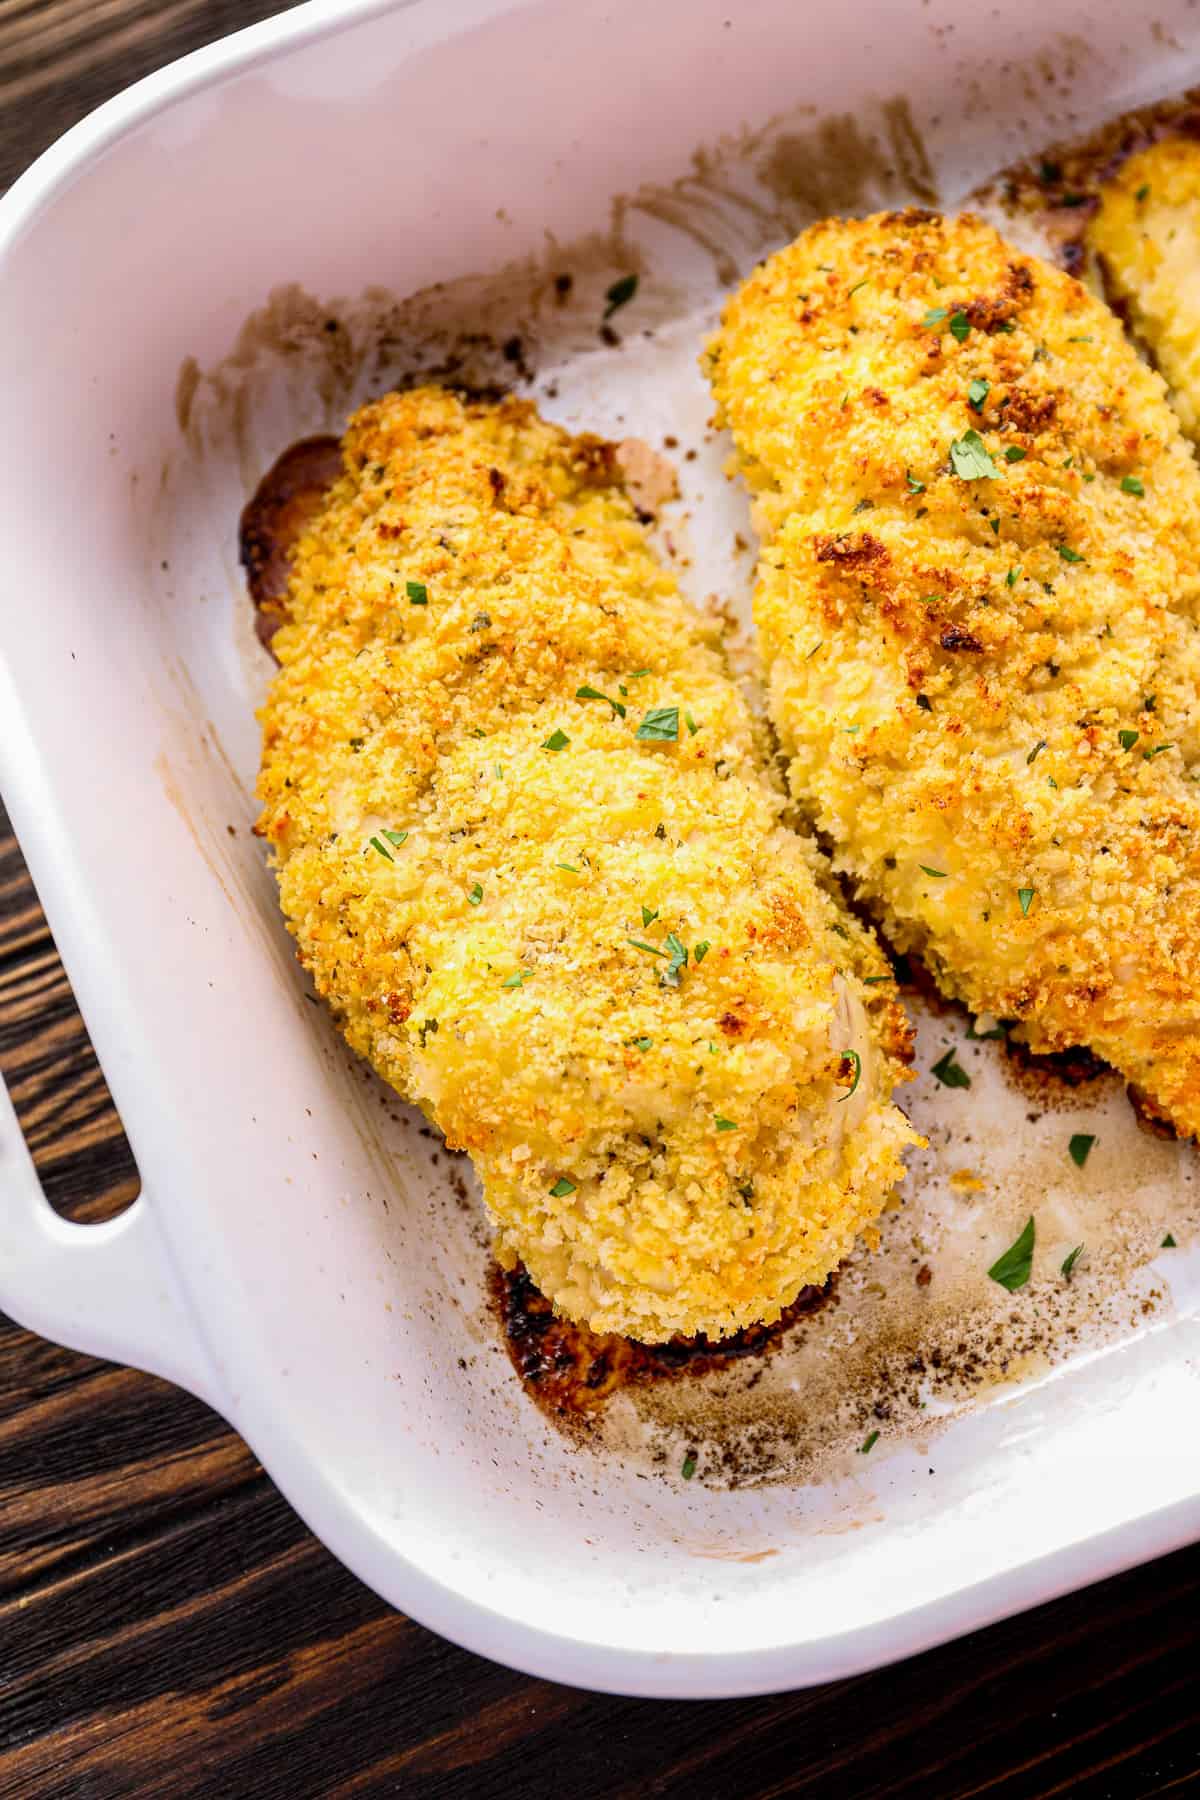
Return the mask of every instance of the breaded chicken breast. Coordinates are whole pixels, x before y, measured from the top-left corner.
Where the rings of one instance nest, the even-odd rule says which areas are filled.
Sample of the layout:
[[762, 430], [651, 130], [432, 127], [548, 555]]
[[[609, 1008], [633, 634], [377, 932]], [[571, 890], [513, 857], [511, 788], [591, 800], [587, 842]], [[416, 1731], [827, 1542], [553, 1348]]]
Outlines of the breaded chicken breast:
[[344, 472], [295, 551], [284, 624], [272, 643], [282, 665], [263, 711], [262, 828], [275, 852], [282, 904], [305, 964], [353, 1047], [475, 1161], [504, 1263], [520, 1259], [562, 1314], [647, 1341], [772, 1321], [806, 1284], [822, 1282], [885, 1205], [913, 1132], [890, 1100], [908, 1044], [888, 967], [872, 938], [835, 904], [813, 846], [781, 825], [782, 796], [766, 776], [750, 709], [723, 662], [719, 626], [692, 613], [655, 557], [618, 479], [611, 445], [546, 425], [528, 403], [473, 404], [428, 387], [364, 407], [344, 436]]
[[1171, 401], [1189, 437], [1200, 438], [1200, 143], [1192, 139], [1165, 139], [1130, 157], [1100, 190], [1100, 205], [1088, 228], [1088, 242], [1101, 261], [1106, 286], [1168, 383]]
[[1122, 1071], [1183, 1132], [1200, 1130], [1200, 476], [1156, 375], [1139, 360], [1112, 314], [1074, 279], [1012, 248], [980, 220], [910, 212], [819, 224], [758, 269], [730, 301], [706, 357], [721, 419], [730, 426], [763, 537], [755, 604], [774, 718], [790, 759], [791, 785], [899, 946], [926, 956], [947, 994], [1020, 1024], [1038, 1050], [1087, 1044]]

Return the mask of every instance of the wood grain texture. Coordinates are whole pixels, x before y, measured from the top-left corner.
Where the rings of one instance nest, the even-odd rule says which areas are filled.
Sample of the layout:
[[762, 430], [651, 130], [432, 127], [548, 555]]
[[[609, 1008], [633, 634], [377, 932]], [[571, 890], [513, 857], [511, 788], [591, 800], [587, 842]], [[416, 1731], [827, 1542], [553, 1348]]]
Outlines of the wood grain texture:
[[[175, 1800], [366, 1800], [393, 1794], [412, 1800], [771, 1800], [790, 1795], [836, 1800], [965, 1800], [1003, 1794], [1017, 1800], [1142, 1800], [1200, 1790], [1200, 1546], [886, 1671], [786, 1697], [712, 1704], [636, 1702], [591, 1695], [524, 1678], [462, 1652], [388, 1610], [315, 1543], [241, 1441], [205, 1406], [158, 1380], [61, 1350], [0, 1319], [0, 1800], [111, 1800], [169, 1795]], [[18, 852], [0, 811], [0, 1058], [52, 1203], [74, 1218], [106, 1217], [136, 1193], [137, 1175]], [[0, 0], [0, 184], [92, 105], [164, 60], [277, 8], [204, 0]]]

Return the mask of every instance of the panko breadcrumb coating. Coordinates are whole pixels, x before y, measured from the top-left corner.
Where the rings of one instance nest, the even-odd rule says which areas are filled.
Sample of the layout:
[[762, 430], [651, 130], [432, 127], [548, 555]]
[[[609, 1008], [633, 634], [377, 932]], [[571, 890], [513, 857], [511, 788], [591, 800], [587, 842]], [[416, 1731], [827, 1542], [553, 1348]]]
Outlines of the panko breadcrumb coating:
[[721, 419], [730, 425], [763, 537], [755, 605], [774, 718], [789, 755], [792, 786], [898, 944], [926, 956], [944, 989], [978, 1011], [1017, 1021], [1038, 1050], [1087, 1044], [1122, 1071], [1183, 1132], [1200, 1129], [1200, 679], [1200, 476], [1156, 375], [1139, 360], [1112, 314], [1074, 279], [1011, 247], [981, 221], [912, 211], [816, 225], [758, 269], [728, 303], [707, 358]]
[[652, 1341], [773, 1320], [805, 1284], [822, 1282], [882, 1211], [914, 1133], [889, 1100], [909, 1042], [886, 960], [830, 895], [815, 848], [780, 824], [783, 799], [765, 775], [752, 715], [722, 661], [719, 626], [692, 613], [657, 560], [617, 479], [612, 446], [546, 425], [528, 403], [471, 404], [431, 387], [369, 404], [349, 424], [342, 477], [295, 552], [285, 623], [273, 641], [282, 666], [263, 711], [262, 825], [276, 856], [282, 903], [303, 960], [354, 1048], [475, 1161], [505, 1263], [520, 1259], [560, 1312], [594, 1327]]
[[1130, 157], [1100, 190], [1100, 205], [1087, 230], [1090, 245], [1101, 261], [1106, 288], [1127, 314], [1132, 327], [1168, 383], [1171, 401], [1189, 437], [1200, 438], [1200, 143], [1190, 139], [1165, 139]]

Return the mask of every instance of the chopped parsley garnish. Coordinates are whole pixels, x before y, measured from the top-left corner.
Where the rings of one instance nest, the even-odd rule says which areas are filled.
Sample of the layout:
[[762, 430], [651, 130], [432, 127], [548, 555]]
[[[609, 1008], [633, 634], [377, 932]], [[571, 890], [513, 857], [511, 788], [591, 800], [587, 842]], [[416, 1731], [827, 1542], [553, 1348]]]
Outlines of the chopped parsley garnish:
[[1177, 1241], [1169, 1230], [1161, 1241], [1160, 1247], [1167, 1248], [1173, 1248], [1177, 1247]]
[[1083, 1168], [1096, 1139], [1094, 1134], [1074, 1134], [1069, 1141], [1068, 1151], [1071, 1158], [1078, 1168]]
[[922, 604], [928, 605], [937, 603], [941, 598], [940, 594], [934, 593], [929, 593], [919, 597]]
[[910, 470], [906, 470], [906, 483], [909, 492], [916, 494], [925, 492], [926, 488], [926, 484], [913, 476]]
[[860, 289], [866, 285], [869, 278], [863, 278], [847, 290], [847, 298], [850, 297]]
[[412, 605], [423, 606], [428, 604], [427, 588], [424, 584], [413, 581], [406, 581], [406, 588], [407, 597]]
[[1026, 760], [1027, 765], [1032, 765], [1041, 751], [1047, 747], [1047, 740], [1039, 740], [1027, 755]]
[[393, 845], [398, 846], [404, 843], [408, 835], [408, 830], [395, 831], [385, 828], [381, 834]]
[[706, 940], [702, 940], [694, 946], [693, 954], [695, 963], [698, 965], [702, 962], [708, 953], [711, 947], [710, 943]]
[[1081, 334], [1069, 337], [1067, 341], [1073, 343], [1090, 343], [1094, 341], [1092, 335], [1088, 334]]
[[521, 988], [527, 980], [531, 978], [532, 970], [522, 970], [516, 972], [505, 979], [501, 985], [506, 989]]
[[599, 690], [589, 685], [584, 685], [576, 690], [576, 699], [598, 700], [603, 701], [609, 705], [612, 709], [614, 716], [626, 717], [626, 708], [622, 702], [614, 700]]
[[947, 872], [924, 865], [918, 865], [927, 876], [938, 879], [943, 879], [947, 878]]
[[736, 1123], [720, 1115], [714, 1115], [714, 1121], [717, 1132], [735, 1131], [739, 1128]]
[[1174, 747], [1173, 741], [1156, 745], [1152, 748], [1145, 750], [1143, 753], [1144, 760], [1153, 760], [1159, 755]]
[[653, 1041], [650, 1037], [637, 1037], [632, 1042], [633, 1046], [644, 1052], [649, 1050], [652, 1046]]
[[1066, 1280], [1070, 1281], [1076, 1264], [1084, 1249], [1083, 1245], [1079, 1244], [1071, 1250], [1061, 1264], [1060, 1272]]
[[869, 1433], [860, 1446], [857, 1453], [865, 1455], [869, 1453], [879, 1438], [880, 1434], [878, 1430], [874, 1429]]
[[681, 1470], [681, 1476], [683, 1480], [687, 1481], [692, 1479], [696, 1471], [697, 1461], [695, 1454], [689, 1451], [684, 1460]]
[[673, 931], [667, 935], [665, 941], [669, 956], [668, 967], [662, 974], [662, 981], [668, 986], [679, 987], [680, 975], [688, 960], [688, 949]]
[[555, 1197], [565, 1197], [577, 1191], [575, 1184], [565, 1177], [560, 1177], [549, 1190], [550, 1194]]
[[915, 702], [918, 708], [927, 712], [933, 712], [932, 704], [928, 697], [923, 693], [917, 693]]
[[1078, 564], [1084, 561], [1083, 556], [1064, 543], [1057, 546], [1058, 554], [1063, 561], [1069, 564]]
[[842, 1053], [842, 1063], [851, 1065], [853, 1072], [853, 1080], [844, 1094], [840, 1096], [839, 1104], [846, 1101], [854, 1094], [860, 1082], [862, 1070], [861, 1058], [858, 1052], [853, 1050], [849, 1050]]
[[643, 941], [629, 937], [625, 940], [633, 946], [658, 957], [666, 958], [667, 952], [660, 948]]
[[806, 655], [805, 660], [812, 660], [821, 648], [823, 644], [823, 640], [819, 640]]
[[657, 909], [652, 910], [643, 903], [641, 907], [642, 918], [644, 927], [648, 927], [653, 921], [659, 917], [659, 913]]
[[954, 1050], [950, 1048], [932, 1067], [931, 1072], [940, 1083], [950, 1088], [970, 1088], [971, 1079], [967, 1071], [957, 1062]]
[[1131, 750], [1139, 740], [1140, 733], [1132, 729], [1123, 729], [1118, 732], [1119, 743], [1126, 751]]
[[997, 1260], [987, 1271], [989, 1278], [1006, 1288], [1009, 1292], [1014, 1292], [1026, 1285], [1030, 1279], [1035, 1241], [1035, 1223], [1032, 1214], [1017, 1239]]
[[641, 722], [635, 735], [636, 739], [646, 741], [677, 741], [679, 733], [679, 707], [662, 707], [650, 709]]
[[554, 752], [559, 752], [569, 745], [571, 740], [561, 729], [557, 729], [541, 744], [541, 748]]
[[563, 862], [560, 862], [555, 866], [562, 870], [573, 873], [580, 873], [578, 866]]
[[390, 862], [396, 861], [390, 852], [378, 836], [372, 836], [369, 840], [369, 845], [375, 849], [384, 859]]
[[1013, 445], [1009, 445], [1004, 452], [1005, 460], [1011, 464], [1026, 460], [1027, 453], [1023, 448]]
[[1149, 195], [1151, 190], [1149, 184], [1144, 183], [1135, 191], [1135, 200], [1140, 203], [1144, 201]]
[[985, 378], [975, 378], [968, 385], [967, 396], [970, 407], [977, 411], [981, 409], [987, 398], [990, 388], [990, 384]]
[[1021, 911], [1023, 917], [1028, 915], [1036, 890], [1032, 888], [1020, 888], [1017, 893]]
[[633, 299], [639, 285], [639, 277], [635, 272], [620, 278], [606, 290], [606, 305], [603, 316], [606, 321], [613, 313]]
[[483, 897], [483, 892], [482, 885], [477, 881], [468, 892], [468, 900], [470, 904], [477, 906], [481, 904]]
[[960, 344], [964, 342], [971, 329], [970, 323], [965, 310], [959, 309], [950, 317], [949, 330]]
[[865, 985], [874, 985], [882, 983], [894, 981], [895, 977], [891, 974], [879, 975], [867, 976], [862, 978]]
[[689, 710], [684, 710], [684, 720], [690, 735], [695, 735], [699, 728], [697, 723]]
[[1040, 165], [1039, 176], [1044, 185], [1054, 185], [1061, 181], [1062, 177], [1061, 164], [1047, 160], [1043, 160]]
[[939, 306], [931, 308], [926, 312], [922, 320], [923, 326], [931, 328], [943, 322], [948, 316], [948, 308]]
[[998, 470], [978, 432], [972, 427], [961, 438], [951, 441], [949, 453], [954, 472], [963, 480], [991, 479], [996, 477]]

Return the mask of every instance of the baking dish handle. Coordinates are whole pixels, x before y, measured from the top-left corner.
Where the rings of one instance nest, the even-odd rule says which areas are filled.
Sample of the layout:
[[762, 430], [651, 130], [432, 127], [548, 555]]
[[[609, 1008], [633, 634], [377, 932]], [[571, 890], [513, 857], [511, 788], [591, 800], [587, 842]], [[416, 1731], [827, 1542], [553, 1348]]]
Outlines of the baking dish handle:
[[118, 1217], [101, 1224], [75, 1224], [58, 1216], [47, 1202], [4, 1081], [0, 1076], [0, 1307], [20, 1324], [76, 1350], [139, 1367], [177, 1383], [219, 1408], [218, 1384], [173, 1273], [151, 1202], [144, 1193]]

